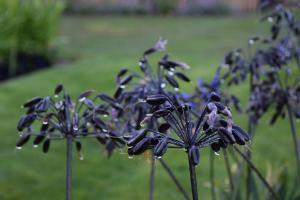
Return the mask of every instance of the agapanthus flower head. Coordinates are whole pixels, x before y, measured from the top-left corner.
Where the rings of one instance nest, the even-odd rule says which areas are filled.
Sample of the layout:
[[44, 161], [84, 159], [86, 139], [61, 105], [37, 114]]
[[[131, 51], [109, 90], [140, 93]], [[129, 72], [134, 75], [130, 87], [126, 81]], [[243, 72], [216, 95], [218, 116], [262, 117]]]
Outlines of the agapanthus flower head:
[[[189, 154], [189, 160], [195, 165], [199, 164], [200, 154], [199, 149], [212, 145], [212, 144], [224, 147], [228, 144], [234, 144], [245, 145], [250, 139], [246, 132], [239, 127], [233, 125], [233, 119], [228, 107], [225, 106], [220, 103], [221, 99], [217, 94], [212, 93], [200, 117], [198, 118], [196, 123], [193, 122], [193, 116], [191, 112], [191, 107], [188, 103], [184, 103], [176, 107], [168, 97], [161, 95], [150, 96], [145, 102], [151, 102], [150, 105], [155, 106], [159, 106], [154, 113], [148, 114], [146, 116], [147, 121], [152, 118], [162, 118], [166, 121], [161, 124], [157, 130], [147, 129], [143, 129], [136, 132], [125, 134], [124, 137], [127, 141], [128, 155], [131, 159], [134, 155], [138, 155], [149, 149], [154, 149], [154, 153], [157, 158], [161, 158], [162, 155], [165, 154], [168, 148], [183, 149]], [[180, 140], [165, 135], [164, 132], [169, 129], [170, 129], [176, 133]], [[153, 137], [147, 137], [147, 133], [154, 133]], [[219, 115], [221, 115], [229, 120], [219, 119]], [[218, 144], [220, 140], [222, 144]]]
[[[44, 98], [40, 97], [36, 97], [27, 101], [22, 107], [28, 108], [28, 111], [26, 115], [22, 116], [18, 123], [17, 128], [21, 137], [16, 146], [17, 149], [21, 149], [23, 145], [27, 142], [31, 136], [36, 136], [33, 142], [35, 148], [44, 141], [43, 150], [46, 153], [49, 149], [51, 141], [58, 140], [62, 140], [72, 136], [73, 141], [76, 145], [79, 157], [83, 160], [83, 156], [81, 152], [81, 144], [78, 140], [82, 139], [95, 138], [102, 144], [114, 143], [113, 146], [117, 146], [121, 147], [125, 144], [125, 140], [121, 136], [116, 129], [111, 129], [111, 122], [105, 119], [109, 115], [113, 114], [123, 109], [122, 106], [117, 103], [115, 99], [105, 94], [99, 94], [92, 100], [86, 99], [94, 94], [95, 90], [89, 90], [81, 93], [74, 104], [62, 84], [58, 84], [54, 93], [55, 98], [53, 99], [49, 96]], [[34, 121], [38, 121], [43, 122], [39, 133], [33, 135], [31, 126]], [[104, 100], [105, 104], [96, 105], [94, 104], [97, 99]], [[110, 154], [113, 149], [111, 144], [107, 150], [106, 154]], [[56, 99], [61, 92], [64, 99], [56, 101]], [[23, 129], [27, 129], [27, 133], [22, 135]]]

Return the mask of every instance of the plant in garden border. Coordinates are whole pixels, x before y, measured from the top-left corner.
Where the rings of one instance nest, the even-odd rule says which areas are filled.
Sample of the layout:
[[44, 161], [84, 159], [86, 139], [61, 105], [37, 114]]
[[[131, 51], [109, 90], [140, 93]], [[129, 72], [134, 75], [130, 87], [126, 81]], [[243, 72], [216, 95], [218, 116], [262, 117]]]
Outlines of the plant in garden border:
[[[51, 97], [36, 97], [27, 101], [22, 107], [29, 108], [26, 115], [22, 116], [18, 123], [17, 128], [21, 137], [16, 146], [17, 149], [21, 149], [24, 144], [27, 143], [31, 136], [36, 136], [36, 137], [33, 143], [35, 148], [44, 140], [43, 149], [44, 153], [48, 152], [50, 145], [50, 141], [67, 139], [67, 183], [66, 196], [68, 200], [71, 199], [71, 181], [72, 159], [72, 143], [75, 143], [79, 158], [83, 160], [83, 155], [81, 152], [82, 144], [76, 140], [96, 138], [103, 145], [107, 144], [106, 153], [109, 157], [111, 153], [116, 145], [122, 147], [126, 142], [117, 131], [116, 127], [112, 129], [113, 121], [108, 122], [108, 123], [98, 116], [107, 117], [115, 112], [123, 110], [122, 106], [115, 102], [113, 98], [105, 94], [98, 94], [92, 101], [86, 98], [93, 94], [95, 90], [89, 90], [81, 93], [77, 99], [75, 104], [71, 101], [70, 97], [62, 84], [58, 84], [55, 89], [55, 97], [57, 98], [60, 92], [63, 91], [63, 100], [56, 102]], [[43, 123], [39, 134], [33, 134], [31, 126], [35, 120], [41, 121]], [[99, 98], [107, 102], [106, 104], [94, 105], [94, 101]], [[22, 131], [27, 128], [27, 133], [22, 136]], [[83, 106], [86, 107], [84, 111], [82, 110]], [[108, 139], [112, 140], [106, 144]], [[112, 107], [111, 111], [107, 110]], [[91, 132], [90, 129], [94, 129]]]

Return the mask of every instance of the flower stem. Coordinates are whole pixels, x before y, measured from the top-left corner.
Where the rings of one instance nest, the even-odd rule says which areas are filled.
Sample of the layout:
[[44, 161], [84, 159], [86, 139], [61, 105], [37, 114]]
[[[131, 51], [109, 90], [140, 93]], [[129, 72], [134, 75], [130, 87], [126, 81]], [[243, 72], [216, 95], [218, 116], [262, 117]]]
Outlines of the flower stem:
[[193, 200], [198, 200], [198, 193], [197, 188], [198, 190], [197, 185], [196, 176], [195, 169], [195, 165], [192, 164], [190, 160], [189, 161], [189, 167], [190, 175], [190, 179], [192, 190], [192, 192]]
[[214, 151], [211, 150], [210, 153], [211, 151], [210, 156], [210, 176], [211, 188], [211, 192], [212, 200], [216, 200], [215, 190], [214, 181], [214, 156], [213, 158], [214, 154]]
[[290, 102], [287, 102], [287, 106], [289, 115], [290, 122], [292, 130], [293, 138], [295, 149], [296, 158], [297, 162], [298, 170], [298, 180], [300, 184], [300, 160], [299, 149], [297, 137], [294, 123], [292, 109], [289, 103]]
[[224, 156], [226, 155], [226, 151], [227, 150], [223, 149], [223, 153], [225, 160], [226, 167], [228, 176], [230, 183], [230, 189], [231, 193], [233, 192], [234, 188], [232, 176], [231, 172], [230, 167], [228, 156]]
[[159, 159], [159, 160], [165, 169], [169, 174], [180, 190], [183, 194], [187, 200], [191, 200], [190, 199], [187, 193], [180, 183], [175, 176], [171, 170], [164, 161], [163, 159]]
[[66, 189], [67, 187], [66, 194], [66, 198], [67, 200], [71, 200], [71, 184], [72, 168], [72, 137], [71, 135], [67, 135], [67, 176]]
[[153, 151], [152, 152], [152, 157], [151, 168], [150, 183], [149, 198], [149, 200], [152, 200], [153, 198], [154, 183], [155, 169], [155, 157]]

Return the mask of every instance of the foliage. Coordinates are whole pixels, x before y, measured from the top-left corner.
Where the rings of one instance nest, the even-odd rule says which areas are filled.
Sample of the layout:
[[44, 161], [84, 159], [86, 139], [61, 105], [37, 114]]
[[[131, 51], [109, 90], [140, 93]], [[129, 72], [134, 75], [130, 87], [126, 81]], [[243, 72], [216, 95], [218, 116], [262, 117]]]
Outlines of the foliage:
[[4, 0], [0, 0], [0, 25], [1, 29], [0, 34], [0, 61], [9, 64], [11, 74], [14, 74], [16, 70], [16, 57], [19, 52], [30, 54], [36, 54], [49, 55], [48, 51], [53, 38], [57, 35], [58, 29], [58, 22], [61, 14], [64, 8], [64, 4], [61, 2], [56, 2], [48, 0], [44, 1], [36, 0], [18, 0], [14, 1]]

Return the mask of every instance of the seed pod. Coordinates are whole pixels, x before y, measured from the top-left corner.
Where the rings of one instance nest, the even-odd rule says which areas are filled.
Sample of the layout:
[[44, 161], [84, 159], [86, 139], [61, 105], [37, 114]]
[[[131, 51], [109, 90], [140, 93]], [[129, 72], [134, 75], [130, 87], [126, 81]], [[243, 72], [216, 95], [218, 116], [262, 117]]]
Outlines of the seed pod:
[[198, 165], [200, 158], [200, 153], [198, 147], [197, 149], [194, 145], [189, 149], [188, 158], [189, 156], [189, 161], [194, 165]]
[[43, 102], [41, 101], [35, 105], [34, 111], [36, 112], [40, 112], [42, 110]]
[[110, 105], [114, 108], [118, 110], [123, 111], [124, 109], [125, 108], [118, 103], [111, 103]]
[[79, 118], [78, 112], [77, 114], [76, 112], [73, 116], [73, 121], [72, 119], [73, 125], [74, 130], [78, 130]]
[[26, 102], [22, 107], [30, 107], [35, 105], [41, 101], [42, 99], [43, 101], [43, 98], [38, 96], [39, 97], [35, 97], [27, 101]]
[[158, 105], [154, 105], [156, 106], [152, 106], [149, 111], [149, 113], [153, 113], [161, 109], [162, 109], [162, 107]]
[[155, 47], [151, 47], [147, 49], [144, 53], [144, 55], [147, 55], [152, 53], [156, 51], [156, 48]]
[[129, 75], [125, 77], [119, 82], [119, 85], [125, 85], [131, 81], [133, 77], [133, 75]]
[[154, 152], [155, 156], [160, 157], [167, 151], [168, 145], [167, 140], [168, 142], [168, 137], [166, 137], [161, 140], [159, 142], [156, 146], [154, 150]]
[[100, 99], [109, 103], [116, 103], [116, 99], [112, 97], [109, 95], [102, 93], [97, 96], [100, 98]]
[[127, 142], [119, 133], [112, 131], [110, 131], [109, 134], [112, 140], [116, 141], [122, 144], [126, 144]]
[[210, 126], [208, 122], [206, 120], [203, 125], [203, 131], [206, 131]]
[[42, 124], [41, 128], [41, 132], [46, 131], [48, 129], [49, 125], [48, 123], [46, 124]]
[[33, 142], [34, 145], [38, 145], [43, 141], [45, 137], [45, 133], [43, 132], [37, 136], [36, 137]]
[[170, 114], [170, 111], [168, 110], [159, 110], [153, 113], [153, 117], [158, 118], [164, 117]]
[[107, 143], [104, 137], [100, 136], [97, 136], [96, 138], [99, 143], [104, 145], [108, 144]]
[[91, 95], [96, 91], [94, 90], [87, 90], [89, 91], [82, 92], [79, 97], [79, 99], [85, 98]]
[[60, 82], [56, 87], [54, 93], [55, 96], [57, 97], [57, 96], [61, 91], [63, 87], [63, 86]]
[[21, 137], [21, 139], [17, 142], [16, 147], [21, 147], [26, 143], [27, 143], [30, 138], [30, 134], [25, 134], [25, 135]]
[[30, 114], [26, 115], [23, 115], [19, 121], [17, 126], [17, 130], [19, 131], [23, 131], [24, 128], [29, 126], [33, 123], [36, 118], [34, 114]]
[[236, 143], [236, 141], [233, 135], [226, 130], [228, 129], [226, 129], [222, 127], [218, 129], [218, 133], [221, 137], [223, 139], [228, 143], [232, 144]]
[[184, 74], [180, 72], [176, 72], [175, 75], [180, 79], [187, 82], [191, 82], [191, 80]]
[[233, 135], [235, 139], [237, 144], [242, 145], [242, 146], [245, 145], [246, 142], [245, 141], [243, 138], [243, 136], [240, 132], [236, 130], [232, 130], [232, 135]]
[[132, 137], [137, 133], [127, 133], [123, 135], [123, 138], [128, 141], [131, 137]]
[[248, 134], [241, 128], [239, 126], [233, 125], [233, 127], [232, 125], [233, 129], [237, 130], [243, 137], [243, 138], [246, 142], [250, 140], [250, 138]]
[[169, 123], [165, 122], [161, 124], [158, 129], [158, 132], [163, 133], [167, 131], [170, 127]]
[[133, 148], [128, 148], [127, 153], [129, 158], [132, 158], [134, 154], [133, 152]]
[[115, 91], [114, 94], [114, 98], [116, 98], [117, 99], [121, 94], [123, 90], [124, 89], [118, 86]]
[[214, 92], [212, 92], [210, 97], [211, 99], [211, 101], [218, 102], [222, 101], [221, 100], [221, 97]]
[[127, 144], [128, 147], [129, 145], [129, 147], [134, 145], [141, 141], [142, 139], [146, 137], [147, 133], [150, 130], [146, 129], [142, 129], [138, 131], [129, 139], [129, 140]]
[[109, 112], [103, 109], [97, 108], [99, 109], [94, 109], [94, 113], [104, 115], [102, 116], [106, 116], [110, 114]]
[[46, 112], [49, 106], [50, 102], [50, 97], [45, 97], [43, 100], [39, 111], [44, 112]]
[[213, 127], [209, 127], [205, 132], [206, 135], [209, 135], [213, 133], [214, 131], [215, 133], [215, 129]]
[[27, 111], [26, 114], [30, 114], [34, 112], [35, 108], [35, 106], [31, 106]]
[[227, 148], [227, 144], [221, 137], [218, 141], [219, 146], [225, 149]]
[[218, 121], [221, 126], [225, 128], [228, 126], [228, 122], [226, 120], [222, 119], [221, 119]]
[[103, 129], [109, 130], [108, 129], [108, 128], [105, 122], [100, 118], [96, 116], [94, 119], [95, 123], [100, 127]]
[[124, 75], [128, 70], [127, 68], [124, 68], [120, 70], [116, 77], [116, 83], [119, 83], [120, 81], [120, 77]]
[[177, 81], [171, 76], [166, 74], [165, 76], [167, 80], [174, 88], [178, 88], [179, 90], [179, 85]]
[[171, 111], [169, 112], [173, 112], [175, 110], [171, 105], [167, 105], [165, 108], [165, 109]]
[[85, 98], [84, 103], [88, 108], [88, 109], [93, 110], [94, 109], [94, 105], [92, 101], [88, 99], [86, 99]]
[[151, 140], [151, 138], [147, 137], [143, 139], [137, 144], [133, 147], [133, 154], [135, 155], [139, 155], [146, 151], [150, 146]]
[[167, 98], [165, 95], [161, 95], [157, 94], [159, 95], [153, 95], [148, 97], [146, 101], [148, 104], [153, 105], [160, 105], [166, 102]]
[[211, 144], [211, 149], [215, 152], [219, 152], [220, 150], [220, 145], [217, 143], [215, 142]]
[[50, 143], [50, 139], [49, 139], [45, 140], [45, 141], [43, 145], [43, 152], [46, 153], [47, 153], [48, 149], [49, 151]]

